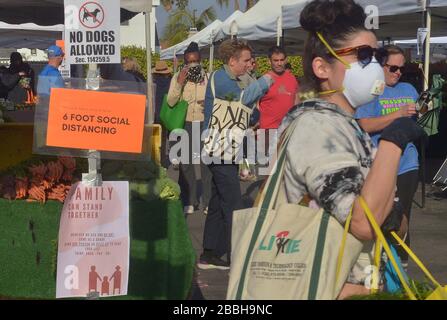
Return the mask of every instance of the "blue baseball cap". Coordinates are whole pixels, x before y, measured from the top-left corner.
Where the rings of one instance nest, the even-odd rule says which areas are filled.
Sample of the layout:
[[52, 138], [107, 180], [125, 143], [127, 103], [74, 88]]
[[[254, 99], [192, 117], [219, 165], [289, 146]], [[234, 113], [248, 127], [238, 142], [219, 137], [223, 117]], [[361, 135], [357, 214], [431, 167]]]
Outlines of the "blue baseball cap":
[[51, 45], [48, 49], [48, 57], [50, 58], [55, 57], [59, 57], [64, 56], [64, 54], [62, 50], [59, 46], [55, 45]]

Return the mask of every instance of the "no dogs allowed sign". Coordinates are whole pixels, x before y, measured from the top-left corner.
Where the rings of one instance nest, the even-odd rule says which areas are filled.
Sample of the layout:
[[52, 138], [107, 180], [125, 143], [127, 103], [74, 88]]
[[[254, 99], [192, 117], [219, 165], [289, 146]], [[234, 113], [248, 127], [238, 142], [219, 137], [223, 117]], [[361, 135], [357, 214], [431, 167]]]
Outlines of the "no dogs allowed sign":
[[65, 0], [65, 50], [67, 62], [71, 64], [116, 63], [121, 63], [120, 50], [120, 0]]

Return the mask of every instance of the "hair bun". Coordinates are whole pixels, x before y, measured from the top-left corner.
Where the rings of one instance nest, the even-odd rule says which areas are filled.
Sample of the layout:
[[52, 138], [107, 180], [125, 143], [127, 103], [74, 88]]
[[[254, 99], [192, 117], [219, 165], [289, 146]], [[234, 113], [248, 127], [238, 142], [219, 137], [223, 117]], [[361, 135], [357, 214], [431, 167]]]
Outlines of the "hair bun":
[[333, 24], [344, 25], [349, 21], [350, 27], [363, 26], [366, 18], [363, 8], [357, 4], [352, 0], [314, 0], [306, 5], [300, 16], [300, 23], [303, 29], [309, 32], [320, 32], [331, 31]]

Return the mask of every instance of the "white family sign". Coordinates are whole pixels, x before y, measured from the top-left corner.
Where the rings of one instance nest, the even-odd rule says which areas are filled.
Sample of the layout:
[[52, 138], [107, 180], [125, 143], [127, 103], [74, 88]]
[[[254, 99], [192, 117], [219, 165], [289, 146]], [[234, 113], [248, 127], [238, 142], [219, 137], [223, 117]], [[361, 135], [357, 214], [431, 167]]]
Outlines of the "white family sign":
[[129, 182], [103, 182], [102, 186], [96, 187], [85, 185], [80, 182], [73, 185], [65, 201], [61, 217], [59, 233], [57, 269], [57, 281], [56, 298], [75, 297], [85, 297], [92, 295], [103, 297], [127, 294], [129, 266], [129, 250], [130, 246], [129, 227]]

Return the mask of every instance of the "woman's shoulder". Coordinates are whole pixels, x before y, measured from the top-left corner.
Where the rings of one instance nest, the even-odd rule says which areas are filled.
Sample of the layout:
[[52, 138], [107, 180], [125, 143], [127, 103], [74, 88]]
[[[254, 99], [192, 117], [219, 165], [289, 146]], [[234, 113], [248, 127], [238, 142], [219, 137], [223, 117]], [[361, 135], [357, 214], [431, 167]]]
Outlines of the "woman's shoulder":
[[397, 91], [401, 91], [414, 93], [416, 92], [417, 94], [417, 91], [414, 86], [410, 83], [406, 82], [400, 82], [393, 88]]
[[300, 118], [300, 121], [307, 121], [311, 120], [315, 118], [329, 118], [334, 116], [334, 111], [335, 107], [322, 100], [318, 99], [310, 99], [312, 100], [307, 100], [298, 104], [291, 108], [286, 117], [289, 121], [289, 122], [298, 118]]
[[344, 116], [335, 111], [332, 107], [327, 105], [327, 103], [317, 100], [312, 101], [307, 101], [296, 106], [294, 108], [284, 119], [279, 129], [279, 134], [281, 134], [287, 130], [292, 126], [294, 127], [292, 135], [301, 139], [312, 141], [323, 140], [332, 135], [339, 134], [341, 129], [350, 126]]

